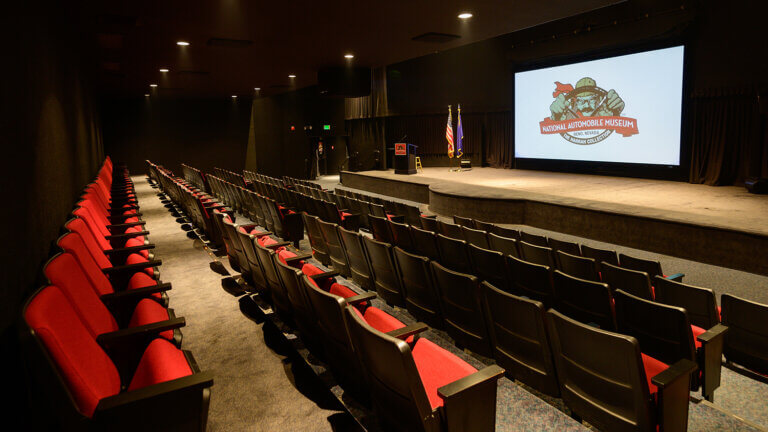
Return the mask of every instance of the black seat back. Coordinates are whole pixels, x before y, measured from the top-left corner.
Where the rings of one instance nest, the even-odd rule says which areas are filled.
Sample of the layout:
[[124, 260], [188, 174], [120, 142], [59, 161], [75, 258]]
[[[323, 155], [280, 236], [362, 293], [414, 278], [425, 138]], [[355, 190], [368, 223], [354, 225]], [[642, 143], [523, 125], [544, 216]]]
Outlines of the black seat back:
[[466, 227], [465, 225], [461, 227], [463, 238], [468, 244], [472, 244], [485, 249], [489, 249], [489, 244], [486, 232]]
[[587, 246], [582, 244], [581, 247], [581, 256], [590, 258], [594, 259], [598, 266], [599, 271], [602, 271], [601, 264], [602, 262], [606, 262], [612, 265], [619, 266], [618, 256], [616, 252], [617, 251]]
[[470, 260], [472, 267], [472, 274], [476, 275], [480, 280], [487, 281], [492, 285], [506, 292], [511, 292], [511, 281], [507, 269], [506, 260], [503, 253], [486, 249], [473, 245], [469, 245], [468, 249]]
[[556, 252], [558, 267], [561, 271], [571, 276], [597, 282], [601, 281], [600, 276], [597, 270], [597, 266], [593, 258], [587, 258], [570, 254], [563, 251], [558, 251]]
[[661, 276], [656, 276], [653, 281], [655, 290], [655, 301], [664, 304], [681, 307], [686, 310], [691, 324], [695, 325], [704, 329], [709, 329], [720, 323], [720, 319], [717, 307], [715, 293], [710, 289], [697, 287], [666, 279]]
[[242, 248], [248, 262], [247, 269], [243, 268], [243, 276], [248, 283], [255, 285], [255, 287], [265, 289], [267, 281], [264, 276], [263, 270], [260, 265], [254, 243], [256, 237], [247, 233], [240, 229], [236, 231]]
[[531, 233], [524, 231], [520, 231], [520, 240], [529, 244], [544, 247], [549, 247], [548, 240], [546, 236]]
[[474, 228], [474, 223], [472, 218], [468, 218], [455, 215], [453, 217], [454, 224], [470, 228]]
[[412, 356], [410, 347], [406, 342], [378, 331], [369, 325], [348, 307], [344, 312], [350, 335], [361, 364], [365, 365], [367, 380], [370, 384], [371, 402], [381, 418], [386, 430], [413, 430], [436, 431], [441, 430], [440, 416], [434, 415]]
[[459, 347], [467, 348], [481, 355], [492, 356], [492, 352], [484, 312], [482, 307], [479, 280], [474, 276], [453, 271], [433, 261], [432, 266], [435, 284], [440, 295], [441, 305], [446, 331], [454, 340]]
[[405, 306], [405, 301], [400, 277], [399, 277], [392, 253], [392, 247], [390, 244], [377, 241], [363, 236], [363, 241], [368, 258], [376, 291], [381, 299], [392, 305]]
[[331, 261], [326, 242], [318, 222], [319, 218], [304, 211], [302, 214], [307, 231], [314, 257], [320, 261], [324, 265], [330, 265]]
[[642, 352], [667, 364], [672, 364], [681, 359], [696, 361], [696, 357], [693, 336], [685, 309], [645, 300], [619, 290], [614, 293], [615, 309], [618, 332], [633, 336], [638, 340]]
[[493, 232], [494, 228], [494, 224], [489, 222], [479, 221], [481, 220], [474, 219], [473, 221], [474, 225], [474, 229], [485, 231], [489, 233]]
[[462, 273], [471, 273], [471, 264], [468, 257], [467, 250], [467, 245], [466, 241], [448, 237], [442, 234], [437, 234], [437, 243], [440, 256], [439, 262], [445, 266], [455, 271]]
[[552, 268], [528, 262], [507, 254], [507, 267], [513, 283], [512, 293], [542, 302], [546, 308], [553, 307], [555, 303], [552, 276]]
[[520, 235], [520, 231], [516, 229], [503, 227], [498, 225], [494, 225], [492, 232], [497, 235], [502, 237], [511, 238], [519, 241], [521, 240]]
[[602, 329], [616, 331], [616, 323], [611, 292], [607, 284], [576, 278], [565, 274], [559, 271], [555, 271], [553, 277], [555, 297], [555, 302], [557, 310], [566, 315], [583, 323], [597, 326]]
[[600, 430], [628, 430], [649, 431], [656, 430], [654, 411], [656, 407], [651, 404], [651, 399], [638, 341], [633, 337], [598, 329], [575, 320], [555, 309], [547, 312], [549, 333], [563, 400], [573, 412]]
[[437, 232], [447, 237], [455, 239], [463, 239], [463, 236], [460, 225], [439, 221], [437, 223], [438, 228]]
[[497, 363], [505, 369], [508, 376], [551, 396], [558, 397], [560, 393], [546, 325], [544, 305], [540, 302], [516, 296], [501, 290], [483, 281], [482, 286], [487, 314], [489, 332], [493, 347], [494, 357]]
[[437, 244], [437, 239], [434, 232], [421, 229], [411, 225], [411, 234], [414, 243], [413, 252], [418, 255], [425, 256], [431, 260], [438, 260], [440, 256], [439, 250]]
[[435, 328], [443, 328], [443, 320], [440, 308], [439, 296], [434, 284], [429, 258], [409, 253], [398, 247], [394, 247], [393, 250], [404, 291], [406, 307], [410, 314], [420, 321], [422, 321]]
[[650, 278], [654, 278], [656, 276], [663, 276], [660, 262], [658, 261], [634, 257], [620, 253], [619, 256], [619, 260], [620, 266], [626, 268], [647, 273]]
[[541, 265], [547, 266], [551, 268], [555, 268], [554, 257], [552, 249], [548, 247], [531, 244], [525, 241], [520, 241], [518, 244], [521, 258], [526, 261]]
[[721, 299], [722, 310], [721, 315], [722, 323], [730, 328], [726, 334], [723, 352], [727, 360], [739, 364], [764, 375], [768, 375], [768, 320], [768, 305], [750, 301], [727, 294], [722, 294]]
[[369, 218], [369, 222], [371, 226], [371, 230], [374, 238], [378, 241], [389, 243], [393, 243], [394, 239], [390, 226], [390, 221], [385, 217], [380, 217], [371, 215]]
[[363, 248], [361, 234], [338, 227], [338, 231], [343, 248], [348, 259], [352, 280], [361, 287], [367, 290], [374, 290], [373, 280], [372, 279], [368, 259]]
[[414, 243], [413, 239], [411, 235], [411, 229], [409, 225], [401, 223], [394, 222], [390, 222], [390, 226], [393, 236], [393, 245], [401, 248], [407, 251], [412, 251], [414, 248]]
[[601, 264], [601, 272], [602, 280], [609, 285], [612, 291], [621, 290], [644, 299], [653, 300], [652, 289], [650, 279], [647, 273], [624, 268], [605, 263]]
[[562, 240], [555, 239], [550, 237], [548, 240], [548, 246], [556, 252], [558, 251], [562, 251], [575, 256], [581, 256], [581, 252], [580, 248], [579, 243]]
[[517, 258], [521, 258], [520, 257], [518, 246], [518, 241], [512, 238], [503, 237], [498, 235], [494, 233], [488, 233], [487, 237], [489, 241], [489, 249], [501, 252], [505, 255], [511, 255]]
[[345, 277], [350, 276], [349, 262], [342, 246], [338, 231], [338, 224], [327, 222], [323, 220], [319, 219], [317, 221], [327, 245], [331, 264], [335, 270]]
[[421, 228], [428, 231], [437, 232], [438, 230], [438, 223], [436, 219], [437, 218], [422, 217], [420, 218]]

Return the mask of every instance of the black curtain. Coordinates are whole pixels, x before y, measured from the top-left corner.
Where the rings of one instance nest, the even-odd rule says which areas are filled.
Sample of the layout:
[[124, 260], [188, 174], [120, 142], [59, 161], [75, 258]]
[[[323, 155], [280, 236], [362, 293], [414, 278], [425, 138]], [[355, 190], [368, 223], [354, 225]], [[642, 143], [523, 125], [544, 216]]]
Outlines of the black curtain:
[[727, 94], [716, 92], [693, 95], [691, 106], [691, 159], [689, 181], [693, 183], [702, 183], [710, 185], [724, 185], [743, 184], [745, 178], [752, 176], [768, 177], [768, 143], [766, 135], [766, 127], [765, 114], [761, 113], [759, 101], [755, 92], [742, 92]]
[[349, 136], [349, 156], [356, 156], [359, 170], [364, 170], [383, 169], [386, 156], [386, 145], [384, 131], [384, 124], [385, 120], [382, 118], [367, 119], [346, 120], [347, 132]]
[[513, 122], [512, 113], [508, 111], [503, 112], [487, 113], [486, 126], [487, 130], [485, 144], [485, 163], [491, 167], [512, 169], [514, 165], [513, 128]]

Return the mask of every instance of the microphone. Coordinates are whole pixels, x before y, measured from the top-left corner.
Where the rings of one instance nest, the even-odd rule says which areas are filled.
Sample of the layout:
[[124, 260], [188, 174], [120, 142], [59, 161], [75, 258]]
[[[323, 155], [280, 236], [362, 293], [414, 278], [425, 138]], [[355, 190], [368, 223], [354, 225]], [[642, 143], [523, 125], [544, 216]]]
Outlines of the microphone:
[[407, 134], [406, 134], [397, 142], [403, 142], [407, 136]]

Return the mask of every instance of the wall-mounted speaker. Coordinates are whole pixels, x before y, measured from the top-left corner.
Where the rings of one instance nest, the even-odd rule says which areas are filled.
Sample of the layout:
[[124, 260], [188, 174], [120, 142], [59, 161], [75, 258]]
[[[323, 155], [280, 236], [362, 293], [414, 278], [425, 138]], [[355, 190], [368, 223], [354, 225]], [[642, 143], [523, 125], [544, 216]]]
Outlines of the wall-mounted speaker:
[[353, 67], [329, 67], [323, 68], [318, 71], [318, 88], [321, 95], [329, 97], [358, 97], [370, 95], [371, 91], [371, 69], [366, 67]]

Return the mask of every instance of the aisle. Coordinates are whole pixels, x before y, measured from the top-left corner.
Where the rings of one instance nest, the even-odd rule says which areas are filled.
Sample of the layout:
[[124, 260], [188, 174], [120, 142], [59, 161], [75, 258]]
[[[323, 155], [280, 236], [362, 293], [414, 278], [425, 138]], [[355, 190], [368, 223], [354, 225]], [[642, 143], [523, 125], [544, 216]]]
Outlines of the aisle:
[[170, 305], [179, 317], [185, 317], [187, 324], [183, 329], [183, 348], [192, 351], [201, 369], [214, 372], [214, 376], [208, 425], [208, 431], [322, 431], [339, 430], [338, 423], [346, 424], [345, 414], [340, 414], [335, 400], [327, 398], [301, 375], [296, 376], [290, 360], [279, 354], [265, 340], [263, 325], [253, 321], [241, 312], [237, 298], [225, 291], [221, 283], [222, 276], [212, 271], [209, 265], [212, 259], [199, 240], [191, 240], [157, 197], [158, 190], [151, 187], [144, 176], [133, 176], [135, 188], [152, 242], [156, 244], [155, 256], [163, 261], [161, 268], [161, 280], [172, 283], [173, 288], [169, 293]]

